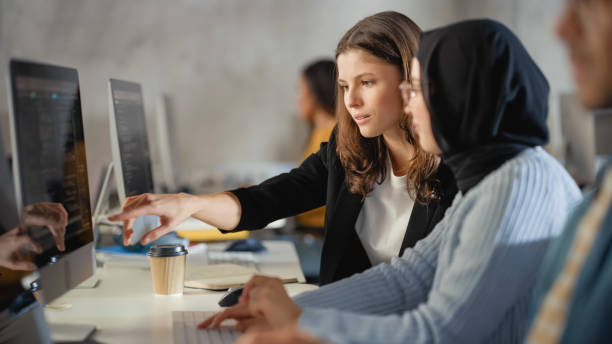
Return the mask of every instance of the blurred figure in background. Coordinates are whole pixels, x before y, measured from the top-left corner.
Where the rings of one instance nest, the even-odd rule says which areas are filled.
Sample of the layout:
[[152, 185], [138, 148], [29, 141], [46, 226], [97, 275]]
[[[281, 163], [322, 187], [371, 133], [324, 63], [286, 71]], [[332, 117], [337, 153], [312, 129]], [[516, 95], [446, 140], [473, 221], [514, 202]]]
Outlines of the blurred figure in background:
[[[328, 142], [330, 136], [336, 123], [335, 114], [336, 72], [335, 63], [333, 60], [319, 60], [306, 66], [303, 70], [299, 81], [298, 92], [298, 105], [300, 117], [312, 125], [312, 129], [309, 141], [303, 153], [301, 161], [306, 160], [310, 155], [319, 151], [320, 144], [324, 142]], [[301, 214], [297, 216], [297, 221], [299, 229], [303, 230], [316, 235], [318, 234], [322, 236], [325, 214], [325, 207], [320, 207]]]
[[[321, 143], [328, 142], [336, 123], [335, 115], [336, 79], [336, 69], [334, 60], [316, 60], [304, 68], [299, 79], [297, 103], [300, 117], [308, 123], [311, 127], [310, 137], [302, 156], [301, 162], [305, 161], [309, 156], [319, 151]], [[296, 216], [298, 237], [292, 238], [299, 256], [301, 266], [306, 278], [309, 283], [318, 283], [324, 232], [325, 212], [325, 206], [302, 213]]]
[[[609, 160], [599, 175], [594, 189], [586, 194], [583, 202], [573, 211], [561, 236], [552, 244], [543, 264], [539, 281], [536, 287], [532, 313], [533, 323], [527, 339], [528, 343], [601, 343], [610, 341], [610, 327], [612, 316], [612, 233], [612, 165]], [[557, 24], [557, 33], [566, 45], [570, 56], [574, 77], [578, 87], [578, 95], [582, 104], [589, 109], [612, 108], [612, 0], [572, 0], [567, 2], [566, 7]]]

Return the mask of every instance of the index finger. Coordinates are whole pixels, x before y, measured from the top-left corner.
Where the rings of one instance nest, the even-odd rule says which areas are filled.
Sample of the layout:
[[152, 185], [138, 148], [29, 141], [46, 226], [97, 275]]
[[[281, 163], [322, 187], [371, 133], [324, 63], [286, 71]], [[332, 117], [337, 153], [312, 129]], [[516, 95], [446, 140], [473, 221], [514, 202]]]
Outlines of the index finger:
[[108, 217], [108, 220], [113, 221], [124, 221], [133, 219], [137, 218], [141, 216], [150, 215], [160, 215], [155, 213], [153, 207], [146, 205], [140, 205], [134, 208], [124, 209], [118, 214]]
[[[133, 215], [135, 216], [130, 215], [134, 210], [138, 210], [147, 204], [145, 203], [146, 199], [146, 194], [135, 196], [131, 196], [126, 199], [123, 204], [120, 213], [109, 217], [108, 219], [111, 221], [123, 221], [138, 217], [143, 215]], [[125, 218], [127, 214], [128, 218]]]
[[131, 219], [123, 221], [123, 236], [124, 246], [128, 246], [131, 239], [133, 235], [133, 231], [132, 227], [134, 222], [134, 219]]
[[241, 319], [248, 318], [252, 316], [247, 306], [243, 304], [239, 304], [216, 314], [210, 318], [207, 319], [197, 326], [200, 328], [218, 328], [223, 321], [227, 319]]

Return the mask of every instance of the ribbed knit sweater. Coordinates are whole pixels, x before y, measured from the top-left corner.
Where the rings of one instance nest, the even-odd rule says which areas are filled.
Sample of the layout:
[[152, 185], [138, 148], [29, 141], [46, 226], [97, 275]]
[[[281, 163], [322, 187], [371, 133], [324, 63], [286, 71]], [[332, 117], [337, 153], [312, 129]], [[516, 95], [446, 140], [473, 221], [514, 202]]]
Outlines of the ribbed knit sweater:
[[541, 261], [551, 238], [560, 234], [569, 211], [581, 198], [579, 190], [574, 182], [559, 163], [539, 147], [527, 149], [488, 175], [466, 194], [458, 193], [443, 219], [428, 236], [389, 264], [380, 264], [362, 273], [298, 296], [294, 300], [304, 309], [298, 324], [320, 338], [339, 343], [516, 343], [522, 339], [533, 287]]

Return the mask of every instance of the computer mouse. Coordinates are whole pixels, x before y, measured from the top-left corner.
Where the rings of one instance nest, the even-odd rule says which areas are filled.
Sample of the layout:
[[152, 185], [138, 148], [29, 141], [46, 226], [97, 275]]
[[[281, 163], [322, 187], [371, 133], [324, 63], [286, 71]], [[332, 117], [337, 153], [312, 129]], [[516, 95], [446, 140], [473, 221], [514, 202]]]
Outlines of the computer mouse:
[[232, 287], [234, 288], [229, 288], [228, 290], [222, 297], [218, 303], [220, 307], [229, 307], [233, 306], [238, 303], [240, 296], [242, 295], [243, 287]]
[[266, 247], [258, 240], [253, 238], [244, 239], [238, 240], [230, 244], [224, 251], [233, 252], [239, 251], [258, 252], [265, 251]]

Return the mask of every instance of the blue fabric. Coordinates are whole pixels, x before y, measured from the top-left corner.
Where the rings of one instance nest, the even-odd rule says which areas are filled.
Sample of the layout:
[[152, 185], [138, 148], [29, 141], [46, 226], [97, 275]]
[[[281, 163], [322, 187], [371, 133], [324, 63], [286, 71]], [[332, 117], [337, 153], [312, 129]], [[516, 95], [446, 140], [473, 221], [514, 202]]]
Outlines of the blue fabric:
[[[570, 305], [566, 326], [560, 343], [599, 343], [610, 342], [612, 331], [612, 206], [607, 211], [600, 230], [579, 276]], [[552, 243], [543, 263], [539, 281], [535, 290], [534, 299], [531, 310], [530, 320], [532, 324], [541, 304], [563, 268], [572, 245], [579, 223], [593, 203], [597, 190], [593, 190], [585, 198], [575, 210], [570, 217], [561, 236]]]

